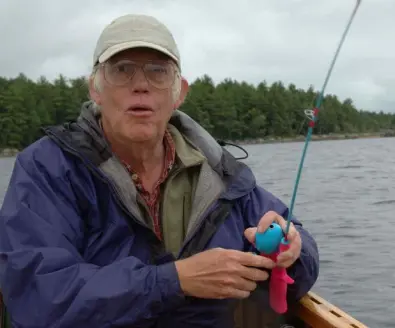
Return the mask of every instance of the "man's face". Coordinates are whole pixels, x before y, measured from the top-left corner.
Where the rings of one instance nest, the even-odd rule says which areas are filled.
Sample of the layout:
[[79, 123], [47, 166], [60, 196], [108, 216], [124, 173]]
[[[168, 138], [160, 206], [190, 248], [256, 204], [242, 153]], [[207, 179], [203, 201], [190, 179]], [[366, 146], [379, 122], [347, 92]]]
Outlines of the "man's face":
[[102, 120], [107, 134], [111, 139], [124, 144], [130, 142], [157, 141], [163, 134], [174, 109], [180, 105], [186, 94], [188, 87], [187, 82], [182, 78], [180, 92], [175, 95], [174, 88], [178, 74], [175, 64], [163, 54], [153, 50], [140, 48], [128, 50], [115, 55], [100, 67], [99, 75], [100, 81], [100, 90], [95, 90], [91, 81], [90, 90], [91, 96], [101, 107]]

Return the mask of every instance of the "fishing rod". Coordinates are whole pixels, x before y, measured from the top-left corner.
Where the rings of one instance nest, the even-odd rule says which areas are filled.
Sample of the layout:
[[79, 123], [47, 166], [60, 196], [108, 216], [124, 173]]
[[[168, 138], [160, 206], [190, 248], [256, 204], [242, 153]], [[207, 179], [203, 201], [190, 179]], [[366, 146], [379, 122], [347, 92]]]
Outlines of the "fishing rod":
[[324, 94], [329, 80], [341, 49], [352, 24], [355, 16], [360, 6], [362, 0], [357, 0], [354, 8], [344, 31], [334, 56], [331, 63], [325, 79], [320, 93], [316, 101], [314, 109], [310, 112], [306, 112], [306, 114], [310, 120], [307, 135], [306, 137], [301, 159], [299, 165], [293, 192], [290, 205], [287, 219], [287, 223], [285, 231], [285, 235], [287, 236], [289, 229], [295, 203], [296, 197], [297, 192], [305, 159], [308, 146], [312, 136], [314, 126], [317, 120], [317, 117], [324, 98]]
[[[307, 151], [308, 146], [311, 139], [319, 111], [323, 101], [326, 88], [339, 54], [362, 0], [357, 0], [332, 60], [327, 73], [321, 90], [315, 104], [314, 109], [305, 111], [306, 115], [310, 120], [302, 154], [297, 173], [288, 213], [286, 226], [284, 230], [276, 223], [271, 224], [269, 228], [264, 233], [257, 233], [255, 242], [257, 250], [264, 256], [276, 261], [279, 254], [289, 248], [287, 237], [289, 230], [298, 188]], [[272, 271], [269, 286], [269, 292], [270, 304], [274, 311], [278, 313], [285, 313], [287, 309], [286, 295], [287, 291], [287, 285], [294, 283], [293, 279], [288, 276], [284, 268], [276, 267]]]

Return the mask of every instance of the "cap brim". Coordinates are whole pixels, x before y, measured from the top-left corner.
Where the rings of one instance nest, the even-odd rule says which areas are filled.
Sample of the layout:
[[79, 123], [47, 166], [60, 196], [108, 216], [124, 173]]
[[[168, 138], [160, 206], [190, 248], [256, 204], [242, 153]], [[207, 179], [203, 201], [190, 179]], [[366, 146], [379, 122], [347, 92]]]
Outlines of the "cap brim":
[[102, 55], [98, 58], [99, 63], [103, 63], [116, 54], [123, 51], [130, 49], [143, 47], [144, 48], [148, 48], [156, 50], [162, 52], [176, 61], [177, 65], [179, 65], [179, 61], [177, 57], [165, 48], [158, 45], [143, 41], [133, 41], [131, 42], [127, 42], [115, 45], [111, 47], [104, 51]]

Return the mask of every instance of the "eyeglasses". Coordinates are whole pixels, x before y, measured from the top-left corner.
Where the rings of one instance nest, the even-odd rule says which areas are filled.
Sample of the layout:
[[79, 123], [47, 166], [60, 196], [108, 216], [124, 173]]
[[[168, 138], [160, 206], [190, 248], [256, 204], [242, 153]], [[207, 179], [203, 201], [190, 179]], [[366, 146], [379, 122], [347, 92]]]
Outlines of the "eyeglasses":
[[108, 83], [117, 86], [123, 86], [130, 82], [139, 68], [143, 69], [144, 76], [151, 85], [158, 89], [167, 89], [173, 85], [176, 73], [176, 68], [171, 62], [163, 61], [143, 61], [145, 62], [138, 61], [122, 60], [115, 63], [106, 62], [103, 66], [104, 68], [104, 77]]

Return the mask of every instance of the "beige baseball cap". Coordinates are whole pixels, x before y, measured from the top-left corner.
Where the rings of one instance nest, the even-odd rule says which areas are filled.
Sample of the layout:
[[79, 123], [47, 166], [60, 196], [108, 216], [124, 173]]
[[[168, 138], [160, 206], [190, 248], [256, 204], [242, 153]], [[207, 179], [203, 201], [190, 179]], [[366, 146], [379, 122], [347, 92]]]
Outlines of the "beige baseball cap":
[[132, 48], [145, 47], [157, 50], [173, 58], [180, 68], [180, 57], [177, 45], [172, 34], [166, 26], [155, 18], [147, 15], [137, 15], [129, 14], [117, 18], [104, 28], [97, 42], [93, 58], [93, 65], [104, 62], [117, 53]]

